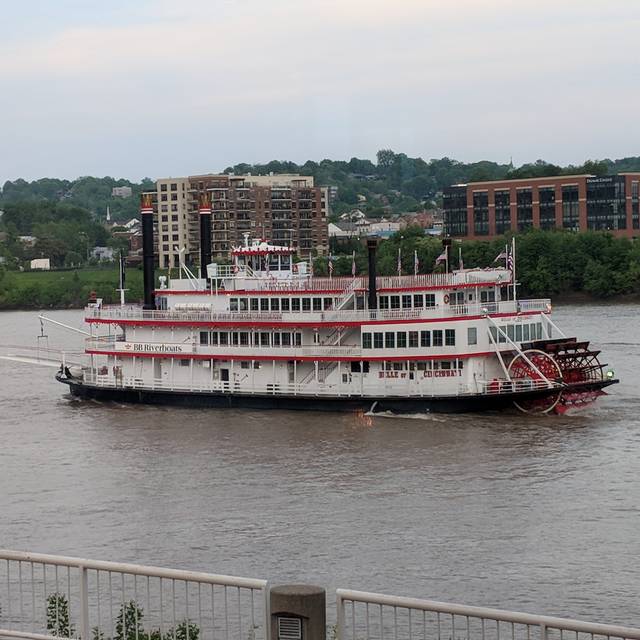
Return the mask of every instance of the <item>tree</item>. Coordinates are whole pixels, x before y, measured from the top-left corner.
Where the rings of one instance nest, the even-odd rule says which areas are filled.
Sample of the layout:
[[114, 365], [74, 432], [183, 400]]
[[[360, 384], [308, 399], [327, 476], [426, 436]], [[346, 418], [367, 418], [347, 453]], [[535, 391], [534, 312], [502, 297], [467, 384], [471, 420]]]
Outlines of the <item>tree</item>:
[[56, 592], [47, 597], [46, 621], [47, 629], [51, 635], [63, 637], [71, 637], [75, 635], [75, 631], [74, 626], [70, 624], [69, 615], [69, 603], [66, 595], [62, 593]]

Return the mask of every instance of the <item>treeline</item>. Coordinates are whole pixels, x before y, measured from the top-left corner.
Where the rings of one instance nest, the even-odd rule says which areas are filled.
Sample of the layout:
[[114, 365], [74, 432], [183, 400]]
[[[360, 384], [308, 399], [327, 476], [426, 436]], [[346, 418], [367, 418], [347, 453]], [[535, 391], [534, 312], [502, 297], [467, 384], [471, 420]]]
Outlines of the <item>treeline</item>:
[[[377, 151], [376, 160], [353, 158], [348, 161], [326, 159], [319, 161], [309, 160], [301, 164], [275, 160], [261, 164], [242, 163], [227, 167], [223, 172], [236, 174], [297, 173], [313, 176], [317, 185], [338, 187], [337, 197], [332, 204], [333, 213], [337, 215], [357, 205], [372, 217], [417, 210], [426, 205], [439, 204], [439, 195], [446, 186], [461, 182], [547, 176], [577, 173], [601, 175], [623, 171], [640, 171], [640, 157], [631, 157], [615, 160], [587, 161], [580, 165], [559, 166], [542, 160], [516, 167], [509, 163], [485, 161], [466, 163], [447, 158], [425, 160], [420, 157], [412, 158], [403, 153], [397, 153], [389, 149]], [[155, 188], [154, 182], [147, 177], [138, 183], [123, 179], [88, 177], [82, 177], [75, 180], [65, 180], [46, 178], [30, 182], [21, 179], [5, 182], [0, 193], [0, 209], [5, 209], [8, 203], [54, 201], [83, 207], [102, 221], [108, 205], [114, 220], [123, 221], [138, 215], [138, 197], [141, 191]], [[111, 189], [116, 186], [131, 186], [134, 196], [126, 199], [111, 197]]]
[[[640, 241], [595, 232], [575, 233], [571, 232], [532, 230], [516, 237], [516, 269], [520, 296], [556, 296], [569, 293], [581, 293], [600, 298], [640, 293]], [[420, 227], [410, 227], [380, 243], [378, 250], [377, 268], [380, 275], [396, 275], [399, 249], [403, 274], [414, 274], [414, 259], [417, 251], [420, 273], [440, 272], [444, 270], [444, 265], [435, 266], [436, 260], [443, 250], [441, 240], [425, 236]], [[460, 255], [465, 268], [482, 268], [504, 265], [504, 260], [496, 263], [495, 259], [512, 240], [509, 236], [490, 241], [454, 241], [450, 253], [450, 268], [459, 268]], [[357, 273], [366, 273], [367, 251], [361, 242], [353, 242], [334, 254], [334, 275], [351, 275], [352, 257], [355, 251]], [[328, 258], [319, 258], [314, 261], [314, 271], [319, 275], [328, 275]]]
[[[0, 209], [6, 210], [8, 204], [23, 202], [59, 202], [84, 208], [90, 211], [94, 217], [104, 221], [108, 205], [113, 221], [125, 221], [137, 216], [139, 208], [139, 195], [143, 190], [155, 189], [155, 184], [150, 178], [145, 178], [139, 183], [123, 179], [116, 179], [108, 176], [100, 178], [87, 176], [72, 180], [45, 178], [29, 182], [22, 179], [5, 182], [0, 192]], [[111, 195], [113, 187], [128, 186], [132, 188], [132, 198], [115, 198]]]

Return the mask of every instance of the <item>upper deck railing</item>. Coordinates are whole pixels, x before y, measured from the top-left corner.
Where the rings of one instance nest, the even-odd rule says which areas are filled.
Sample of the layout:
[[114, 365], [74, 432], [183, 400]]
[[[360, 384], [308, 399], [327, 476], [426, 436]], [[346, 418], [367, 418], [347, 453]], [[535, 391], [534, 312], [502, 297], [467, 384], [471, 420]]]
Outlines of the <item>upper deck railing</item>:
[[344, 310], [280, 312], [268, 311], [247, 311], [185, 310], [149, 311], [133, 305], [117, 306], [87, 307], [85, 317], [89, 323], [93, 320], [106, 321], [153, 321], [170, 323], [181, 322], [208, 323], [212, 322], [227, 323], [294, 323], [320, 324], [343, 323], [361, 323], [384, 321], [429, 320], [443, 318], [537, 312], [548, 313], [551, 309], [551, 299], [535, 299], [528, 300], [456, 305], [440, 305], [418, 309]]

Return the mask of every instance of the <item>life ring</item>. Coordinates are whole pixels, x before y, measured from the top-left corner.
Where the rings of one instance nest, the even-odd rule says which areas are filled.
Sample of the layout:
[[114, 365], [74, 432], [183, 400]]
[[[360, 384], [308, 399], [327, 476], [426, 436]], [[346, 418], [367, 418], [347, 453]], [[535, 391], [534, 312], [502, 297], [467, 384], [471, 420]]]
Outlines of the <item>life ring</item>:
[[443, 299], [444, 303], [445, 304], [449, 304], [450, 300], [450, 296], [447, 294], [445, 294]]

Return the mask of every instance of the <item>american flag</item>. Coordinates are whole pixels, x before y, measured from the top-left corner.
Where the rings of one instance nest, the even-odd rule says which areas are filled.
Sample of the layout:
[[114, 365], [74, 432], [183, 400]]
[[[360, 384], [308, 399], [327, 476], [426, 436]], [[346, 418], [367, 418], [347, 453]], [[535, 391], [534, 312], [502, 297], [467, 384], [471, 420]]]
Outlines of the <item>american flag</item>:
[[504, 250], [494, 259], [494, 263], [497, 262], [499, 262], [501, 260], [506, 260], [508, 256], [508, 254], [506, 250]]
[[508, 253], [507, 262], [507, 267], [508, 269], [513, 271], [514, 265], [514, 260], [513, 251], [512, 251]]
[[446, 262], [447, 258], [447, 249], [445, 248], [443, 252], [438, 256], [435, 262], [436, 266], [442, 262]]

